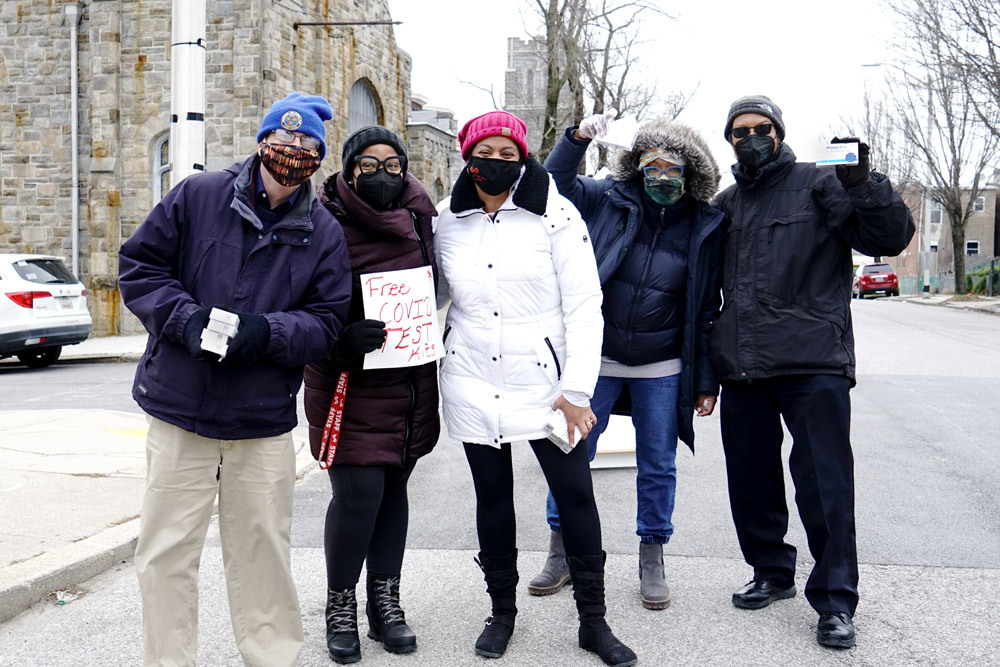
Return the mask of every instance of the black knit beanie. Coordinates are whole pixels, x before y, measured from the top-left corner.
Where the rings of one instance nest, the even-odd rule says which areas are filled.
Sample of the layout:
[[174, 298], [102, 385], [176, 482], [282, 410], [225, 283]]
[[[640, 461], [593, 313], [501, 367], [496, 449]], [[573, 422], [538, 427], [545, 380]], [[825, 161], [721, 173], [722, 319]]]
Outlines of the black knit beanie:
[[739, 98], [730, 107], [724, 132], [725, 139], [729, 140], [734, 119], [741, 114], [750, 113], [756, 113], [768, 117], [775, 125], [777, 137], [783, 140], [785, 135], [785, 127], [783, 122], [781, 109], [765, 95], [752, 95]]
[[[376, 144], [387, 144], [396, 150], [398, 155], [406, 157], [408, 153], [398, 135], [382, 126], [368, 126], [358, 130], [348, 137], [343, 146], [342, 161], [342, 169], [345, 174], [353, 173], [354, 158], [362, 153], [363, 149]], [[402, 174], [406, 173], [406, 163]]]

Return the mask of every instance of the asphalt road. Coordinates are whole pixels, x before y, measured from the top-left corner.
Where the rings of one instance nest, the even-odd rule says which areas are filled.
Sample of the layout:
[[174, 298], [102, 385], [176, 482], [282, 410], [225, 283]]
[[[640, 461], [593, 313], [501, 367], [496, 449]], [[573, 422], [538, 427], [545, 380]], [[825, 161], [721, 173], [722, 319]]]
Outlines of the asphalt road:
[[58, 361], [54, 365], [41, 369], [30, 369], [17, 363], [16, 358], [0, 361], [0, 402], [6, 410], [63, 409], [83, 408], [116, 410], [140, 413], [141, 411], [131, 397], [131, 386], [135, 371], [135, 363], [99, 363], [76, 361]]
[[[697, 456], [681, 446], [674, 537], [665, 551], [674, 604], [665, 613], [644, 611], [635, 598], [636, 555], [634, 470], [597, 470], [594, 477], [608, 559], [609, 620], [640, 657], [640, 663], [743, 665], [788, 664], [821, 665], [998, 664], [1000, 575], [1000, 460], [997, 435], [1000, 431], [1000, 317], [879, 300], [853, 303], [858, 361], [858, 386], [854, 389], [852, 438], [856, 457], [858, 553], [862, 571], [857, 649], [837, 654], [814, 645], [815, 616], [802, 596], [759, 612], [733, 610], [728, 596], [752, 575], [739, 553], [729, 511], [717, 416], [696, 420]], [[412, 656], [393, 657], [363, 639], [364, 665], [482, 664], [470, 648], [488, 611], [481, 576], [470, 559], [477, 549], [471, 479], [459, 444], [444, 437], [435, 452], [418, 463], [410, 485], [411, 518], [403, 585], [404, 607], [421, 640], [421, 649]], [[84, 585], [85, 597], [64, 607], [39, 606], [0, 627], [0, 665], [128, 665], [140, 662], [140, 625], [134, 569], [128, 563]], [[318, 471], [306, 477], [297, 488], [292, 540], [294, 568], [308, 635], [300, 665], [329, 665], [322, 642], [323, 569], [322, 532], [329, 487], [325, 473]], [[35, 407], [43, 398], [125, 410], [133, 365], [115, 364], [50, 369], [49, 374], [0, 372], [0, 398], [15, 407]], [[575, 647], [572, 603], [568, 592], [541, 600], [522, 595], [517, 633], [504, 665], [600, 664]], [[200, 661], [209, 665], [240, 665], [229, 627], [217, 537], [213, 526], [203, 562]], [[543, 516], [544, 482], [528, 448], [515, 449], [516, 498], [523, 582], [540, 566], [548, 535]], [[786, 484], [792, 516], [788, 540], [799, 547], [799, 589], [812, 566], [787, 479]], [[110, 394], [125, 392], [125, 403], [114, 404]], [[21, 386], [15, 392], [6, 380], [13, 377]]]

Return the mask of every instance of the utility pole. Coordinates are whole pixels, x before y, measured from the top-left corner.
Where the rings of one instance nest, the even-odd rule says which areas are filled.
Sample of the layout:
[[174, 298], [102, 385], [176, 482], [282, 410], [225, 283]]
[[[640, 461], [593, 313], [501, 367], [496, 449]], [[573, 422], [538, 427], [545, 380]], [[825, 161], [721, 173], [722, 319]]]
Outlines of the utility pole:
[[171, 20], [171, 131], [169, 143], [171, 186], [175, 185], [191, 174], [205, 170], [205, 72], [206, 0], [173, 0]]

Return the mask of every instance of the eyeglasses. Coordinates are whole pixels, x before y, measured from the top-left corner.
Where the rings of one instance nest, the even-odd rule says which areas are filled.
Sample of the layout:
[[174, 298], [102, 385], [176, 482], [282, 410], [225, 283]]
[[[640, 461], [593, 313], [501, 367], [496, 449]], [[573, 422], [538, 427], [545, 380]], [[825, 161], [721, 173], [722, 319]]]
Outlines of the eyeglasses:
[[407, 158], [404, 156], [392, 156], [380, 161], [376, 157], [368, 155], [360, 155], [355, 157], [355, 161], [360, 168], [362, 173], [369, 174], [374, 173], [383, 167], [388, 174], [399, 175], [405, 167]]
[[643, 173], [646, 178], [655, 179], [661, 178], [664, 175], [671, 178], [679, 178], [683, 176], [686, 167], [679, 165], [673, 165], [663, 168], [652, 165], [643, 168]]
[[762, 136], [769, 135], [773, 127], [773, 123], [763, 123], [752, 128], [746, 127], [732, 127], [731, 132], [732, 136], [738, 139], [746, 138], [750, 133], [751, 131], [757, 135]]
[[318, 151], [323, 142], [312, 136], [300, 133], [292, 132], [282, 129], [275, 129], [270, 135], [277, 143], [284, 144], [293, 144], [296, 138], [300, 139], [302, 148], [312, 151]]

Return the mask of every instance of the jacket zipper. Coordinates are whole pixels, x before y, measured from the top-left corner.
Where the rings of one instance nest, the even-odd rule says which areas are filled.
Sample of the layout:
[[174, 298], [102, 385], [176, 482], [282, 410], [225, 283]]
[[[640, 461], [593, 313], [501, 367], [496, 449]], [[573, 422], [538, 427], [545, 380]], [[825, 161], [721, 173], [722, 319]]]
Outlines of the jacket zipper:
[[430, 265], [430, 261], [428, 253], [424, 245], [423, 240], [418, 229], [416, 215], [411, 212], [411, 218], [414, 232], [420, 248], [425, 265]]
[[544, 340], [550, 352], [556, 367], [557, 373], [557, 380], [561, 380], [561, 367], [558, 360], [556, 353], [552, 344], [549, 337], [545, 337]]
[[[655, 231], [651, 241], [650, 250], [643, 268], [643, 271], [638, 284], [638, 289], [641, 290], [645, 284], [648, 276], [650, 267], [656, 252], [658, 237], [662, 230], [665, 212], [665, 208], [661, 208], [660, 213], [660, 222]], [[638, 290], [636, 296], [631, 306], [629, 316], [629, 361], [631, 361], [632, 339], [634, 328], [635, 313], [638, 306]]]

